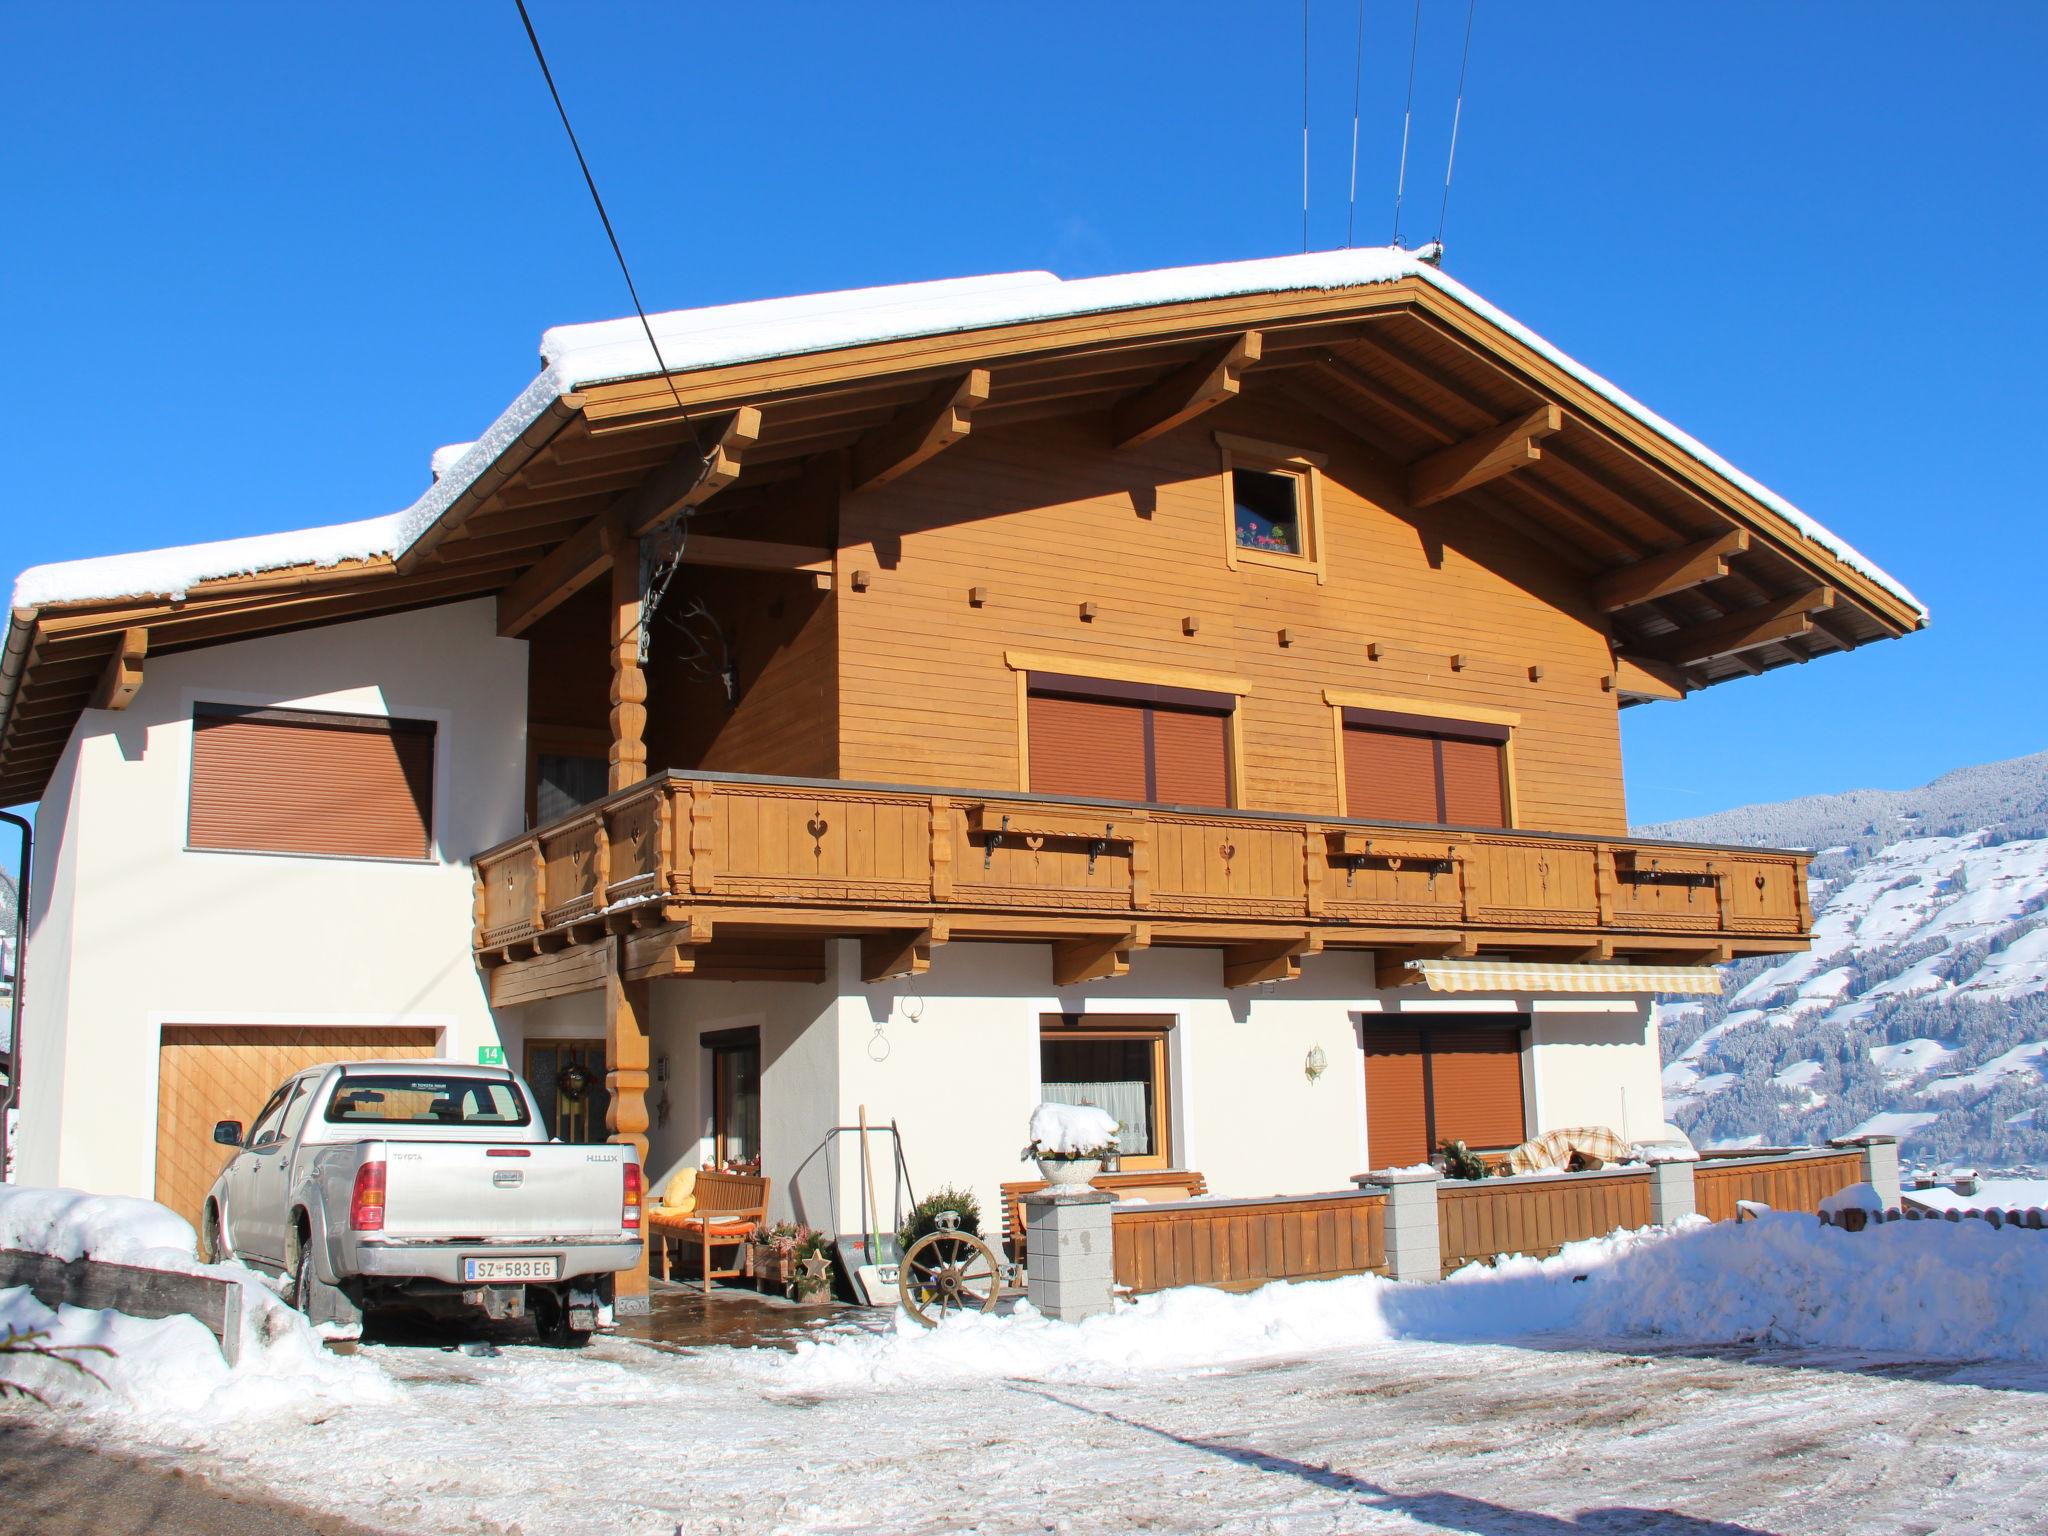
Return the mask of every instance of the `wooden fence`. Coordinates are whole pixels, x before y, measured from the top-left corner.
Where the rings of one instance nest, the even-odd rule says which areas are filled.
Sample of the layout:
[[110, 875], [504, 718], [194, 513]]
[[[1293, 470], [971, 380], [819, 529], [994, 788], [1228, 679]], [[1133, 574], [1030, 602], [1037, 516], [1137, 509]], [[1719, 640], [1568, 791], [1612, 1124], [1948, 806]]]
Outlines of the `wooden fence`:
[[1112, 1209], [1115, 1284], [1137, 1293], [1201, 1284], [1228, 1290], [1251, 1289], [1271, 1281], [1327, 1279], [1354, 1273], [1386, 1273], [1385, 1194], [1381, 1189], [1229, 1201], [1206, 1200], [1120, 1206]]
[[39, 1253], [0, 1248], [0, 1289], [26, 1286], [47, 1307], [68, 1306], [113, 1310], [137, 1318], [158, 1319], [178, 1315], [191, 1315], [215, 1335], [230, 1366], [236, 1363], [240, 1354], [243, 1297], [240, 1285], [221, 1279], [80, 1258], [68, 1261]]
[[1504, 1178], [1442, 1184], [1437, 1194], [1441, 1263], [1446, 1274], [1465, 1264], [1514, 1253], [1543, 1257], [1557, 1253], [1565, 1243], [1606, 1235], [1618, 1228], [1635, 1229], [1651, 1223], [1650, 1176], [1646, 1169], [1622, 1171]]
[[1738, 1213], [1738, 1201], [1757, 1201], [1779, 1211], [1815, 1213], [1825, 1198], [1863, 1179], [1862, 1153], [1855, 1151], [1787, 1151], [1756, 1158], [1705, 1158], [1694, 1167], [1695, 1208], [1700, 1215], [1712, 1221], [1732, 1220]]

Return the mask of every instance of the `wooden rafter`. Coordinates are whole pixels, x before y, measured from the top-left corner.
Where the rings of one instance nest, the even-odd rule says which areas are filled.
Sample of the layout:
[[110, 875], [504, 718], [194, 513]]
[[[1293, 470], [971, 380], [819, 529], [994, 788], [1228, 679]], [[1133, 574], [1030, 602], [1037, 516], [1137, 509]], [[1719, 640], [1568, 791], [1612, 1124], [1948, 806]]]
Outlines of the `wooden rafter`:
[[1245, 370], [1260, 360], [1263, 350], [1263, 335], [1255, 330], [1243, 333], [1117, 404], [1112, 415], [1112, 440], [1118, 448], [1134, 446], [1158, 438], [1239, 395]]
[[924, 400], [910, 407], [854, 448], [853, 491], [871, 490], [903, 476], [969, 435], [974, 411], [988, 400], [991, 390], [991, 371], [978, 367], [945, 382]]
[[1812, 614], [1832, 607], [1836, 595], [1831, 587], [1815, 587], [1695, 626], [1638, 647], [1643, 654], [1671, 665], [1690, 666], [1713, 659], [1738, 656], [1741, 652], [1812, 632]]
[[1224, 983], [1228, 989], [1268, 982], [1298, 979], [1301, 959], [1305, 955], [1320, 953], [1323, 937], [1316, 932], [1287, 938], [1226, 947], [1223, 952]]
[[1595, 606], [1605, 613], [1644, 603], [1727, 576], [1730, 557], [1748, 552], [1751, 537], [1745, 531], [1735, 530], [1676, 549], [1605, 575], [1593, 584]]
[[133, 700], [142, 685], [145, 659], [148, 647], [148, 629], [137, 627], [125, 631], [96, 685], [90, 701], [90, 708], [122, 711]]
[[1408, 468], [1408, 501], [1417, 508], [1432, 504], [1543, 459], [1540, 441], [1562, 429], [1562, 411], [1548, 402], [1533, 411], [1421, 458]]
[[691, 532], [685, 541], [682, 551], [684, 564], [723, 568], [808, 575], [824, 590], [830, 587], [833, 568], [833, 553], [825, 548], [704, 534]]
[[1632, 699], [1674, 701], [1681, 700], [1694, 685], [1683, 669], [1642, 657], [1617, 656], [1615, 662], [1617, 691]]
[[736, 412], [717, 442], [703, 455], [688, 449], [674, 457], [638, 487], [626, 493], [500, 594], [498, 605], [499, 633], [516, 638], [603, 573], [625, 546], [682, 511], [701, 503], [739, 478], [743, 453], [761, 436], [761, 413], [745, 406]]
[[1054, 984], [1063, 987], [1120, 977], [1128, 974], [1132, 950], [1149, 944], [1149, 935], [1142, 927], [1119, 933], [1055, 942], [1051, 947]]

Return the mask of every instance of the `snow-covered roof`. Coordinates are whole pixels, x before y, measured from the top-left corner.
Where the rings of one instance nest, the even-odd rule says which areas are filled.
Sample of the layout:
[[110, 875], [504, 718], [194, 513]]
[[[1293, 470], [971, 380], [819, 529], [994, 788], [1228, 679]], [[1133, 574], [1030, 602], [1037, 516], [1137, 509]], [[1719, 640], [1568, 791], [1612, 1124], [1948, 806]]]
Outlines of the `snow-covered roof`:
[[[1070, 280], [1037, 270], [705, 307], [650, 316], [661, 364], [678, 372], [897, 340], [1221, 298], [1367, 287], [1414, 279], [1431, 285], [1524, 344], [1658, 436], [1766, 505], [1827, 556], [1863, 574], [1924, 615], [1924, 606], [1897, 580], [1825, 527], [1611, 383], [1438, 269], [1429, 249], [1356, 249]], [[201, 580], [277, 568], [404, 554], [551, 403], [581, 386], [655, 374], [660, 370], [638, 318], [550, 328], [542, 337], [542, 371], [476, 442], [444, 449], [432, 456], [435, 480], [412, 507], [365, 522], [131, 555], [34, 567], [19, 578], [14, 607], [121, 597], [172, 595]]]

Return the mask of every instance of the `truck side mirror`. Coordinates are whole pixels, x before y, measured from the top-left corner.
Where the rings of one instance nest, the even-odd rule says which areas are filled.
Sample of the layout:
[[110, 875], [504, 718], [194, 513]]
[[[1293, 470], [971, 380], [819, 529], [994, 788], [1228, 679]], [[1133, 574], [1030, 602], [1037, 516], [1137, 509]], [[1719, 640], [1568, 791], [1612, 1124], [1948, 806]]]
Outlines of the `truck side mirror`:
[[216, 1123], [212, 1137], [216, 1143], [232, 1147], [241, 1147], [243, 1143], [243, 1127], [241, 1122], [236, 1120], [223, 1120]]

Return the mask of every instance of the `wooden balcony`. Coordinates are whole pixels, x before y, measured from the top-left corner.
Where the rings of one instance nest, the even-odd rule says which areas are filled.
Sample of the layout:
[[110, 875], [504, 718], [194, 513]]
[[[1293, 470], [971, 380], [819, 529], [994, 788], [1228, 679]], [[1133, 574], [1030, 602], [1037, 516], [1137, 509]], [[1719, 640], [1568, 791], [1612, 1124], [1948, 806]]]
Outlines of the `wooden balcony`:
[[595, 960], [572, 953], [608, 935], [624, 936], [621, 965], [628, 980], [691, 974], [740, 978], [820, 970], [823, 937], [860, 936], [870, 980], [924, 970], [932, 944], [969, 939], [1051, 942], [1061, 985], [1122, 973], [1132, 949], [1154, 944], [1222, 947], [1230, 985], [1291, 977], [1301, 955], [1327, 948], [1372, 949], [1393, 956], [1532, 956], [1550, 963], [1618, 959], [1689, 965], [1804, 948], [1810, 928], [1805, 854], [1504, 830], [1463, 829], [838, 782], [667, 772], [477, 856], [475, 951], [499, 1002], [588, 985]]

